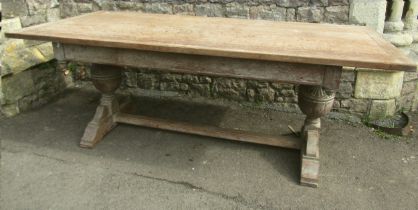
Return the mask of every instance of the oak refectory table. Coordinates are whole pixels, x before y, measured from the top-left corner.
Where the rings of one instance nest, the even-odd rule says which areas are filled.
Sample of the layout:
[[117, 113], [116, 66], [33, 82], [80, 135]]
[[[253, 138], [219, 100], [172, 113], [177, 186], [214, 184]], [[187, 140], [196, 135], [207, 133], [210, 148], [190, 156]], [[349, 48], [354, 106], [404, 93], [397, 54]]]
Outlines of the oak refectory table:
[[[6, 37], [49, 41], [53, 42], [55, 57], [59, 60], [70, 60], [92, 63], [91, 76], [94, 85], [102, 94], [101, 102], [92, 121], [88, 124], [80, 143], [82, 147], [92, 147], [104, 137], [118, 123], [123, 123], [233, 140], [257, 143], [301, 150], [301, 169], [300, 180], [301, 184], [316, 187], [318, 182], [319, 164], [319, 140], [320, 118], [332, 109], [335, 92], [338, 88], [343, 66], [358, 67], [396, 71], [416, 71], [416, 65], [399, 50], [386, 41], [377, 33], [366, 27], [356, 26], [267, 21], [168, 15], [127, 12], [112, 12], [100, 11], [45, 24], [29, 27], [16, 32], [6, 33]], [[161, 70], [172, 72], [259, 80], [299, 84], [298, 99], [299, 107], [306, 116], [301, 132], [302, 139], [286, 136], [273, 136], [207, 126], [188, 124], [123, 113], [114, 93], [120, 84], [122, 66], [128, 66]]]

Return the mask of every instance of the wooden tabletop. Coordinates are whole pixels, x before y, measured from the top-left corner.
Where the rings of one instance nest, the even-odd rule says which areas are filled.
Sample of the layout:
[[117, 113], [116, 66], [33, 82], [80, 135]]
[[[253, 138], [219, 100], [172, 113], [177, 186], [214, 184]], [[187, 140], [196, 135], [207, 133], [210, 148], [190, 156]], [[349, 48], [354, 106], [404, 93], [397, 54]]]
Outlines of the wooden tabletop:
[[203, 55], [290, 62], [314, 64], [371, 68], [391, 70], [416, 71], [416, 64], [395, 47], [385, 40], [377, 33], [366, 27], [342, 25], [284, 22], [222, 18], [150, 14], [135, 12], [115, 12], [102, 11], [26, 28], [16, 32], [6, 33], [6, 37], [51, 41], [62, 43], [96, 46], [134, 49]]

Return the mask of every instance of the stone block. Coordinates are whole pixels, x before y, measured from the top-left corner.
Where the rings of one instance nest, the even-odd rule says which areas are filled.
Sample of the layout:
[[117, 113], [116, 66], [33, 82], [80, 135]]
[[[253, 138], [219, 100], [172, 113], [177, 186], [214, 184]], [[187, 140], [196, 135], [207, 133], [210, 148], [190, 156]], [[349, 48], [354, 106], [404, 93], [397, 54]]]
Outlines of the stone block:
[[93, 7], [92, 3], [77, 3], [76, 5], [78, 13], [88, 13], [93, 11]]
[[44, 104], [67, 86], [61, 72], [55, 68], [56, 63], [52, 62], [45, 64], [39, 65], [22, 72], [2, 77], [1, 82], [1, 87], [0, 89], [3, 95], [1, 98], [1, 110], [8, 116], [12, 116], [17, 114], [21, 111]]
[[418, 79], [418, 72], [405, 72], [404, 75], [404, 81], [410, 81]]
[[39, 57], [43, 59], [41, 60], [46, 60], [48, 61], [53, 59], [54, 58], [54, 54], [52, 44], [51, 42], [47, 42], [37, 46], [35, 48], [39, 50], [43, 57]]
[[48, 9], [46, 14], [47, 14], [46, 16], [47, 22], [52, 22], [56, 21], [60, 19], [60, 9], [58, 8], [50, 8], [52, 9]]
[[53, 57], [52, 43], [46, 43], [41, 45], [27, 48], [19, 48], [11, 50], [6, 50], [6, 53], [3, 55], [2, 60], [3, 69], [5, 73], [2, 72], [3, 75], [10, 73], [16, 74], [38, 64], [49, 61], [54, 58]]
[[249, 15], [250, 13], [250, 18], [255, 19], [275, 20], [282, 21], [286, 20], [286, 8], [277, 7], [276, 5], [261, 5], [259, 6], [255, 6], [250, 8]]
[[115, 2], [117, 1], [101, 0], [93, 0], [93, 4], [92, 6], [94, 11], [101, 10], [113, 11], [118, 10], [116, 3], [121, 2], [119, 1]]
[[[0, 75], [0, 108], [1, 110], [1, 105], [5, 103], [3, 102], [4, 100], [4, 95], [2, 89], [2, 78]], [[0, 116], [1, 118], [1, 114]]]
[[77, 9], [77, 5], [73, 3], [70, 1], [62, 1], [60, 5], [60, 14], [61, 18], [63, 18], [75, 16], [79, 14], [78, 10]]
[[[13, 18], [2, 20], [1, 25], [2, 23], [2, 27], [0, 31], [0, 43], [4, 43], [4, 44], [3, 48], [6, 49], [9, 47], [15, 47], [20, 46], [24, 44], [23, 40], [19, 39], [6, 39], [4, 35], [5, 32], [12, 32], [18, 30], [22, 28], [20, 20], [20, 18], [16, 17], [17, 18]], [[0, 56], [1, 58], [1, 54]]]
[[185, 83], [180, 83], [180, 90], [183, 91], [188, 91], [189, 89], [189, 85]]
[[161, 78], [161, 81], [172, 82], [178, 82], [176, 81], [181, 80], [181, 75], [177, 74], [169, 73], [166, 73], [162, 74], [160, 78]]
[[20, 113], [19, 108], [17, 103], [13, 103], [15, 104], [10, 104], [2, 105], [0, 110], [3, 115], [4, 113], [4, 116], [9, 117], [15, 116], [16, 115]]
[[[349, 0], [328, 0], [328, 5], [331, 6], [345, 6], [349, 5]], [[371, 0], [367, 0], [369, 1]], [[373, 2], [372, 0], [371, 2]]]
[[199, 78], [199, 82], [203, 84], [207, 84], [212, 83], [212, 78], [211, 78], [207, 76], [200, 76]]
[[50, 0], [49, 8], [59, 8], [60, 3], [59, 0]]
[[40, 13], [45, 13], [47, 9], [48, 7], [49, 9], [50, 4], [46, 3], [46, 1], [44, 0], [26, 0], [26, 2], [28, 10], [28, 14], [30, 15], [34, 15]]
[[[257, 89], [256, 100], [262, 102], [273, 102], [275, 98], [275, 93], [274, 89], [270, 88], [259, 88], [261, 89]], [[247, 93], [248, 95], [248, 92]]]
[[177, 5], [173, 5], [173, 12], [174, 14], [187, 15], [195, 15], [194, 9], [194, 5], [192, 4], [175, 4]]
[[418, 109], [418, 85], [417, 83], [416, 88], [414, 95], [414, 100], [412, 108], [412, 111], [417, 111]]
[[314, 7], [301, 7], [297, 9], [297, 13], [296, 15], [297, 21], [308, 22], [313, 22], [317, 23], [322, 21], [323, 19], [324, 8]]
[[401, 32], [404, 28], [404, 23], [401, 21], [385, 21], [384, 28], [384, 33], [399, 32]]
[[338, 100], [334, 100], [333, 105], [333, 109], [338, 110], [341, 106], [341, 102]]
[[[413, 52], [417, 55], [418, 55], [418, 34], [414, 34], [416, 35], [413, 34], [413, 41], [414, 40], [410, 47]], [[415, 59], [416, 62], [418, 59], [416, 58]]]
[[414, 81], [403, 82], [403, 86], [402, 88], [401, 95], [405, 95], [413, 93], [416, 91], [417, 83], [417, 81], [412, 80]]
[[248, 18], [249, 16], [249, 8], [247, 5], [236, 2], [232, 2], [225, 5], [225, 13], [226, 17], [241, 18]]
[[221, 78], [217, 78], [214, 82], [212, 87], [212, 91], [213, 95], [219, 97], [231, 100], [240, 101], [244, 100], [246, 95], [246, 86], [244, 81], [242, 80], [237, 79]]
[[404, 72], [393, 71], [383, 71], [379, 70], [371, 71], [367, 69], [358, 69], [356, 82], [355, 87], [355, 98], [383, 99], [390, 99], [395, 98], [400, 96], [402, 88], [403, 80], [403, 76]]
[[23, 40], [24, 44], [26, 47], [30, 47], [43, 44], [47, 42], [46, 41], [30, 40]]
[[411, 45], [413, 41], [413, 37], [408, 33], [385, 33], [384, 35], [383, 33], [383, 38], [384, 38], [390, 42], [397, 47], [407, 47]]
[[35, 88], [35, 85], [32, 78], [32, 72], [30, 71], [27, 71], [4, 77], [2, 77], [2, 85], [1, 89], [3, 93], [3, 97], [2, 104], [14, 104], [20, 99], [26, 96], [31, 95]]
[[355, 80], [355, 71], [353, 70], [345, 70], [343, 69], [341, 77], [341, 81], [346, 82], [354, 82]]
[[252, 102], [255, 101], [255, 96], [256, 94], [254, 89], [248, 88], [246, 91], [247, 95], [247, 99]]
[[138, 11], [145, 11], [145, 7], [143, 3], [138, 2], [122, 1], [119, 1], [115, 2], [115, 7], [120, 10]]
[[387, 100], [372, 100], [371, 102], [368, 118], [372, 120], [385, 118], [386, 117], [392, 116], [395, 114], [396, 110], [396, 106], [395, 99], [391, 99]]
[[285, 89], [290, 90], [294, 90], [294, 85], [285, 83], [275, 82], [271, 82], [271, 84], [270, 84], [272, 88], [274, 88], [276, 90], [280, 90]]
[[400, 99], [398, 105], [400, 109], [405, 111], [409, 111], [413, 110], [413, 104], [415, 103], [416, 97], [414, 93], [410, 93], [410, 94], [403, 95]]
[[279, 91], [280, 93], [279, 95], [286, 97], [296, 97], [296, 94], [294, 90], [292, 89], [283, 89]]
[[308, 6], [310, 2], [310, 0], [276, 0], [276, 4], [281, 7], [295, 7], [293, 8], [297, 7]]
[[173, 13], [172, 9], [172, 5], [167, 3], [146, 3], [145, 6], [145, 12], [155, 13], [164, 14], [171, 14]]
[[351, 97], [353, 93], [353, 89], [352, 84], [351, 82], [342, 82], [341, 81], [340, 86], [336, 94], [336, 97], [340, 99], [349, 98]]
[[34, 25], [36, 25], [47, 22], [47, 17], [46, 13], [44, 14], [37, 14], [29, 16], [23, 16], [21, 17], [21, 21], [22, 27], [28, 27]]
[[350, 23], [363, 24], [374, 29], [375, 30], [380, 33], [383, 33], [385, 22], [386, 7], [387, 1], [385, 0], [376, 0], [372, 1], [368, 0], [352, 0], [350, 4], [350, 8], [349, 19]]
[[179, 83], [175, 82], [161, 82], [160, 85], [160, 90], [163, 91], [176, 91], [180, 89], [180, 87]]
[[195, 75], [191, 75], [185, 74], [186, 75], [182, 75], [182, 81], [183, 81], [190, 84], [193, 83], [199, 83], [199, 77]]
[[218, 17], [226, 16], [225, 15], [225, 11], [221, 4], [214, 4], [208, 3], [206, 4], [201, 4], [195, 5], [195, 12], [197, 16]]
[[328, 6], [329, 4], [329, 0], [312, 0], [310, 1], [311, 5], [316, 6]]
[[194, 94], [201, 96], [207, 97], [211, 95], [211, 88], [210, 84], [190, 84], [190, 90], [194, 92]]
[[269, 87], [269, 83], [268, 82], [253, 80], [248, 80], [247, 82], [247, 86], [251, 88], [264, 88]]
[[292, 8], [287, 8], [286, 13], [286, 21], [295, 21], [296, 19], [296, 9]]
[[363, 113], [367, 113], [367, 112], [369, 108], [369, 100], [365, 99], [357, 99], [351, 98], [353, 99], [349, 99], [341, 100], [340, 104], [341, 108], [345, 108], [352, 112]]
[[347, 6], [330, 6], [325, 8], [324, 17], [324, 21], [330, 23], [347, 23], [349, 19], [349, 7]]
[[137, 87], [138, 85], [138, 75], [136, 71], [132, 70], [127, 70], [129, 71], [124, 71], [123, 76], [124, 74], [124, 82], [127, 87]]
[[155, 75], [143, 73], [144, 74], [139, 74], [137, 79], [138, 81], [138, 82], [137, 86], [142, 89], [156, 89], [159, 85], [158, 83]]
[[2, 14], [3, 18], [10, 18], [22, 16], [27, 16], [28, 14], [28, 8], [25, 0], [5, 0], [0, 2], [2, 2]]

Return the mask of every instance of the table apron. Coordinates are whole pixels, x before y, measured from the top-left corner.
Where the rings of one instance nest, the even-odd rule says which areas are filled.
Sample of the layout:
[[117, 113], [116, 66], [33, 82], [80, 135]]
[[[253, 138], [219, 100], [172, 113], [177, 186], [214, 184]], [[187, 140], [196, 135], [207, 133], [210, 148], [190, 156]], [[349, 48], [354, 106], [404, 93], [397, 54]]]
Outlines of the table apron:
[[59, 60], [69, 60], [92, 63], [134, 67], [141, 68], [154, 69], [168, 72], [193, 74], [224, 77], [228, 77], [246, 79], [289, 83], [322, 86], [331, 89], [338, 89], [342, 70], [341, 66], [332, 66], [311, 64], [291, 63], [246, 59], [197, 55], [136, 50], [131, 49], [100, 47], [58, 43], [54, 43], [54, 49], [55, 57]]

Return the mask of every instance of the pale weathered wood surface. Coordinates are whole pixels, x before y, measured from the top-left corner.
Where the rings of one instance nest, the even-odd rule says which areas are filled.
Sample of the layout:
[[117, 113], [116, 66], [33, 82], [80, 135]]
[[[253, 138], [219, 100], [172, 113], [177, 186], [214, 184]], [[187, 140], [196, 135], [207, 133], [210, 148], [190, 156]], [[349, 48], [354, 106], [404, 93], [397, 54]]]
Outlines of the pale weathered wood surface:
[[338, 89], [341, 72], [341, 67], [321, 65], [290, 63], [253, 60], [234, 58], [182, 54], [176, 53], [166, 53], [127, 49], [85, 46], [68, 44], [54, 44], [54, 50], [55, 54], [58, 59], [79, 61], [100, 64], [108, 64], [144, 68], [157, 69], [169, 72], [184, 73], [249, 79], [278, 82], [284, 82], [296, 84], [317, 85], [332, 89]]
[[416, 71], [415, 64], [399, 50], [386, 41], [375, 32], [365, 27], [324, 24], [317, 24], [255, 20], [249, 20], [153, 14], [146, 14], [135, 12], [106, 12], [102, 11], [54, 22], [31, 27], [12, 33], [6, 33], [7, 37], [52, 41], [60, 43], [145, 50], [202, 55], [301, 63], [327, 65], [361, 67], [393, 70]]
[[301, 149], [301, 141], [299, 138], [292, 136], [274, 136], [262, 134], [254, 133], [246, 131], [229, 129], [211, 126], [203, 125], [196, 125], [187, 123], [177, 122], [169, 120], [154, 118], [149, 117], [145, 116], [134, 115], [122, 113], [118, 113], [115, 118], [116, 122], [148, 127], [166, 130], [211, 137], [221, 138], [230, 140], [246, 142], [281, 147], [289, 148], [294, 149]]

